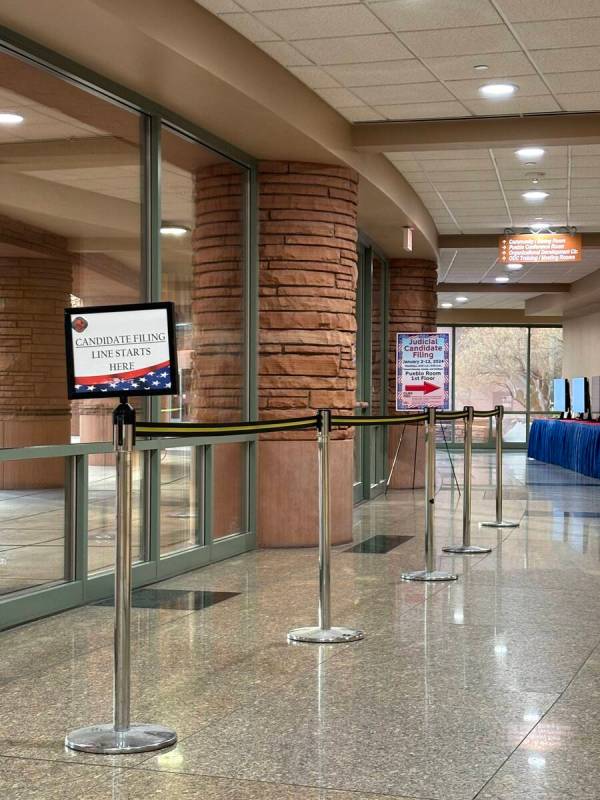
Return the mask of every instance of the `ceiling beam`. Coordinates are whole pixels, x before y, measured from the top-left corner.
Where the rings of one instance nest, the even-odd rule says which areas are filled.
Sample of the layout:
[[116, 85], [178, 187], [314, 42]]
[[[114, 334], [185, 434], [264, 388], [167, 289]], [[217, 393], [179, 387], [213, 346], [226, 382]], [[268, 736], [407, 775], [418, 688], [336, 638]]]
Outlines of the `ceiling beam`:
[[504, 116], [499, 117], [397, 122], [355, 123], [352, 127], [352, 142], [355, 149], [380, 153], [451, 150], [532, 146], [557, 146], [600, 143], [600, 113], [556, 113], [551, 114], [527, 115], [523, 117]]
[[[496, 234], [453, 234], [440, 235], [438, 238], [438, 245], [439, 249], [498, 249], [499, 241], [502, 234], [499, 232]], [[584, 249], [596, 249], [600, 248], [600, 232], [589, 232], [587, 233], [582, 233], [582, 245]]]
[[472, 283], [441, 283], [437, 285], [437, 293], [443, 292], [456, 293], [460, 292], [483, 293], [502, 293], [529, 294], [533, 293], [537, 294], [548, 293], [569, 293], [571, 284], [563, 283], [519, 283], [509, 284], [481, 283], [474, 282]]

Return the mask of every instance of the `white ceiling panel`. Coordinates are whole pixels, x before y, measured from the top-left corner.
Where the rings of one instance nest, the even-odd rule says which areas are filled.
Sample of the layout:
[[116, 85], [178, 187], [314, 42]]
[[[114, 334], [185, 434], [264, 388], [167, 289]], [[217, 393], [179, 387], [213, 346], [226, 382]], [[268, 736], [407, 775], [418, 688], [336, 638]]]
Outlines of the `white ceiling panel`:
[[598, 92], [600, 89], [600, 70], [588, 70], [590, 71], [575, 72], [547, 73], [546, 78], [553, 91], [562, 94], [568, 94], [588, 92]]
[[254, 15], [258, 21], [288, 41], [369, 34], [385, 33], [387, 29], [365, 5], [357, 3], [352, 5], [339, 6], [326, 6], [311, 8], [293, 9], [259, 12]]
[[425, 83], [421, 84], [407, 84], [387, 86], [378, 86], [358, 87], [354, 90], [357, 96], [370, 105], [389, 105], [407, 103], [421, 103], [453, 101], [452, 94], [439, 83]]
[[415, 59], [404, 59], [403, 60], [376, 62], [365, 64], [332, 65], [328, 67], [328, 73], [342, 85], [349, 87], [392, 85], [415, 83], [422, 83], [436, 80], [435, 76], [419, 61]]
[[461, 103], [457, 101], [450, 102], [430, 103], [421, 103], [377, 106], [376, 110], [384, 116], [392, 120], [412, 120], [435, 118], [450, 118], [470, 116], [469, 113]]
[[323, 65], [359, 64], [364, 63], [413, 58], [409, 50], [401, 44], [397, 38], [391, 33], [383, 34], [351, 36], [337, 36], [333, 38], [322, 38], [301, 40], [295, 41], [294, 46], [301, 53], [316, 64]]
[[459, 28], [453, 29], [451, 35], [445, 30], [406, 32], [401, 34], [402, 41], [419, 57], [459, 56], [484, 52], [499, 53], [521, 50], [519, 45], [506, 26], [502, 25], [488, 25], [490, 26]]
[[335, 87], [339, 86], [336, 80], [328, 73], [318, 67], [310, 66], [289, 67], [292, 73], [310, 87], [316, 89], [321, 89]]
[[[451, 92], [459, 99], [472, 100], [480, 100], [479, 88], [490, 81], [486, 74], [486, 77], [457, 81], [447, 81], [446, 85]], [[538, 75], [522, 75], [511, 78], [511, 82], [515, 83], [519, 88], [518, 96], [522, 97], [548, 94], [547, 87]], [[489, 101], [484, 101], [488, 107], [489, 107]]]
[[420, 0], [416, 2], [409, 0], [381, 0], [373, 3], [374, 11], [392, 30], [401, 31], [411, 31], [499, 24], [503, 21], [488, 0], [446, 0], [442, 3], [437, 0]]
[[452, 55], [444, 57], [428, 57], [423, 59], [424, 63], [443, 81], [470, 79], [477, 75], [476, 66], [484, 64], [488, 66], [487, 71], [478, 74], [486, 79], [497, 78], [506, 78], [534, 74], [535, 71], [530, 61], [521, 50], [513, 52], [497, 53], [479, 53], [470, 55], [458, 56]]
[[254, 16], [248, 13], [227, 13], [220, 15], [221, 19], [244, 36], [254, 42], [263, 42], [277, 40], [281, 38], [273, 30], [263, 24]]
[[339, 113], [351, 122], [362, 121], [360, 122], [369, 121], [381, 121], [385, 119], [383, 116], [367, 106], [352, 106], [354, 107], [338, 108]]
[[280, 41], [274, 41], [272, 42], [264, 42], [258, 43], [259, 47], [284, 66], [288, 67], [295, 66], [311, 65], [311, 61], [300, 53], [295, 47], [286, 42]]
[[525, 47], [532, 49], [559, 48], [576, 48], [588, 46], [595, 47], [600, 39], [600, 15], [583, 19], [574, 19], [569, 16], [560, 20], [552, 21], [540, 21], [517, 23], [515, 29]]
[[564, 94], [555, 95], [565, 111], [596, 111], [600, 109], [600, 91], [598, 92]]
[[576, 72], [600, 69], [600, 47], [575, 47], [570, 49], [564, 46], [553, 49], [532, 49], [532, 54], [539, 68], [545, 73]]
[[478, 100], [466, 100], [462, 102], [474, 115], [490, 116], [539, 113], [546, 113], [557, 112], [561, 110], [559, 104], [553, 99], [552, 95], [549, 93], [543, 96], [521, 97], [517, 97], [506, 100], [501, 100], [491, 102], [484, 99]]
[[598, 0], [525, 0], [498, 0], [498, 5], [511, 22], [516, 22], [550, 20], [562, 20], [580, 17], [600, 16], [600, 11]]

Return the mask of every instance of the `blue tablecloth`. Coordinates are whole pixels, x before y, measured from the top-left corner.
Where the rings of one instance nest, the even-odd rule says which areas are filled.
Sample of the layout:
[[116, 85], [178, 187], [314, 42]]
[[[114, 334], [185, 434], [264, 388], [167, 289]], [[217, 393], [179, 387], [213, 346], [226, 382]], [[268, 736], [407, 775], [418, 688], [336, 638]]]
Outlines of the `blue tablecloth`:
[[532, 422], [528, 448], [528, 456], [537, 460], [558, 465], [578, 472], [584, 475], [600, 479], [600, 424], [581, 423], [574, 421], [563, 421], [556, 419], [537, 419]]

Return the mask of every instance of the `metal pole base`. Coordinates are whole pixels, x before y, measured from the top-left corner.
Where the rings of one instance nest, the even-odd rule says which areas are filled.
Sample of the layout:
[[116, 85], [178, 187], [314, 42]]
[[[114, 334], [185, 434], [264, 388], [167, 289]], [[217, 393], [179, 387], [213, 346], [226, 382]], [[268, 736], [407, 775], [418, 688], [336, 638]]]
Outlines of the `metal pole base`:
[[365, 635], [363, 631], [342, 627], [338, 627], [323, 629], [316, 627], [297, 628], [289, 632], [287, 637], [289, 642], [315, 643], [319, 644], [334, 643], [342, 643], [358, 641], [364, 639]]
[[504, 521], [496, 522], [498, 521], [489, 522], [481, 522], [478, 524], [482, 527], [501, 528], [516, 528], [520, 526], [520, 523], [516, 522], [508, 521]]
[[455, 554], [486, 554], [492, 552], [492, 547], [484, 547], [473, 545], [454, 545], [452, 546], [443, 547], [443, 552]]
[[136, 753], [157, 750], [174, 745], [177, 741], [177, 735], [175, 731], [159, 725], [141, 724], [132, 724], [126, 731], [116, 731], [114, 725], [110, 723], [83, 728], [70, 732], [65, 739], [65, 744], [68, 748], [79, 751], [101, 754], [115, 754]]
[[429, 581], [433, 582], [446, 581], [453, 581], [458, 579], [457, 575], [452, 574], [441, 571], [431, 571], [423, 570], [421, 571], [416, 571], [402, 574], [401, 576], [402, 580], [413, 581]]

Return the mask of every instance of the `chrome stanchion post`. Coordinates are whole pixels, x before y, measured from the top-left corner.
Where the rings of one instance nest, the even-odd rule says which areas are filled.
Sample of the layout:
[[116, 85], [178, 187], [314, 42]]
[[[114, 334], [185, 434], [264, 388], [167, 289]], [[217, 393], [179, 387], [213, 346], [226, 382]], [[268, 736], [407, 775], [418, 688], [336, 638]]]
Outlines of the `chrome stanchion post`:
[[310, 627], [294, 629], [288, 633], [288, 640], [292, 642], [319, 643], [341, 643], [361, 640], [365, 637], [363, 631], [342, 627], [331, 627], [331, 618], [330, 555], [331, 555], [329, 457], [329, 441], [331, 426], [331, 410], [321, 408], [317, 413], [318, 445], [318, 470], [319, 492], [318, 506], [319, 526], [319, 592], [318, 627]]
[[91, 753], [112, 754], [143, 752], [157, 750], [175, 744], [177, 740], [176, 732], [159, 725], [130, 723], [130, 625], [132, 582], [132, 460], [135, 431], [135, 411], [127, 401], [127, 396], [122, 396], [120, 404], [113, 413], [113, 429], [116, 458], [117, 529], [116, 536], [115, 595], [114, 652], [113, 701], [113, 723], [101, 724], [79, 729], [67, 734], [65, 741], [66, 746], [72, 749]]
[[520, 527], [518, 522], [508, 521], [503, 519], [503, 426], [504, 408], [501, 404], [496, 407], [497, 417], [496, 428], [496, 519], [492, 522], [480, 522], [481, 527], [508, 528]]
[[471, 495], [472, 487], [472, 446], [474, 411], [473, 406], [465, 406], [464, 411], [468, 414], [465, 420], [464, 443], [464, 468], [463, 491], [463, 540], [461, 545], [453, 545], [442, 548], [444, 552], [458, 554], [483, 554], [491, 552], [491, 547], [482, 547], [471, 544], [471, 517], [472, 499]]
[[402, 574], [402, 580], [419, 581], [447, 581], [456, 580], [458, 576], [453, 574], [435, 570], [434, 536], [435, 532], [435, 496], [436, 460], [436, 409], [430, 406], [428, 413], [426, 440], [425, 496], [425, 558], [426, 566], [425, 570], [411, 572]]

